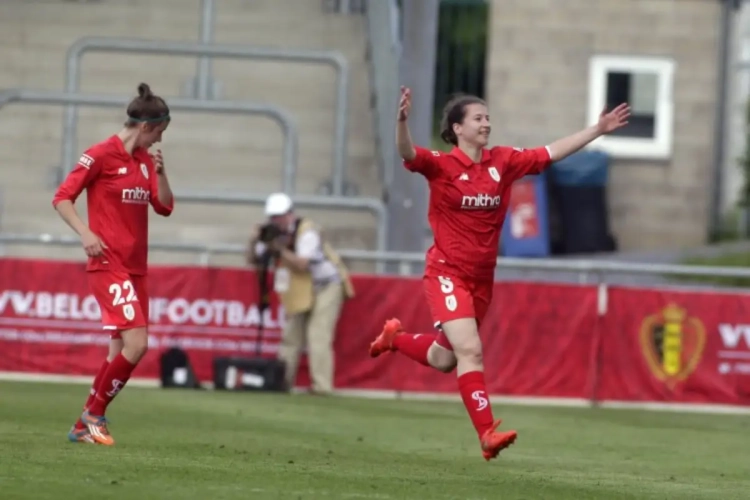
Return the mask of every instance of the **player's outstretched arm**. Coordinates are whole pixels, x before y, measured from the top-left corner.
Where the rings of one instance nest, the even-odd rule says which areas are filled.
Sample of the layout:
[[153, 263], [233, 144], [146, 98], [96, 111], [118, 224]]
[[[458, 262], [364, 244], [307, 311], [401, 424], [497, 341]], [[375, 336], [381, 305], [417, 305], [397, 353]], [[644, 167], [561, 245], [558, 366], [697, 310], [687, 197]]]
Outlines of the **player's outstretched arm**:
[[416, 147], [413, 143], [407, 123], [411, 107], [411, 89], [401, 86], [401, 96], [397, 118], [396, 135], [396, 143], [399, 154], [403, 160], [404, 166], [407, 170], [421, 174], [429, 180], [436, 178], [440, 175], [439, 152], [434, 152], [422, 147]]
[[624, 102], [608, 113], [605, 107], [600, 115], [598, 123], [571, 135], [556, 141], [549, 145], [550, 154], [552, 162], [561, 160], [581, 149], [599, 137], [612, 132], [628, 124], [628, 119], [630, 116], [630, 106]]
[[403, 160], [410, 161], [414, 160], [417, 154], [410, 133], [407, 122], [411, 107], [411, 90], [402, 86], [397, 118], [396, 135], [396, 143], [399, 154]]

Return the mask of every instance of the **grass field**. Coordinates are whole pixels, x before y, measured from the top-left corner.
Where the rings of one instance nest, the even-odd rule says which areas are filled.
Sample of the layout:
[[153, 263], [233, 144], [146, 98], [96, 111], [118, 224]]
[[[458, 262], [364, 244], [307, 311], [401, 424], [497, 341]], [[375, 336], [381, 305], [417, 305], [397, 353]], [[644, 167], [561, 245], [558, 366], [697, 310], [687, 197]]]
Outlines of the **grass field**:
[[0, 383], [0, 496], [3, 500], [86, 499], [188, 500], [237, 499], [505, 499], [583, 500], [588, 499], [747, 499], [750, 495], [750, 417], [613, 410], [506, 406], [495, 409], [520, 434], [517, 443], [493, 462], [484, 462], [464, 410], [459, 404], [392, 401], [127, 388], [110, 408], [111, 430], [118, 441], [116, 447], [67, 443], [65, 436], [86, 392], [86, 386], [30, 383]]

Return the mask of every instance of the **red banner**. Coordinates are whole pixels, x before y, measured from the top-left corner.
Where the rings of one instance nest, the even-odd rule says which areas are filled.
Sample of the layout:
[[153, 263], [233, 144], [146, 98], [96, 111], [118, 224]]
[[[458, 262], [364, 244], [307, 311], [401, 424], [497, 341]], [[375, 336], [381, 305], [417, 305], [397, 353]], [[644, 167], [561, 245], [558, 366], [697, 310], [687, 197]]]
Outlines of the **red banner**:
[[610, 288], [609, 303], [601, 338], [599, 380], [595, 397], [605, 400], [742, 404], [750, 404], [750, 324], [750, 296], [743, 294], [665, 290], [648, 290], [625, 288]]
[[[499, 394], [569, 397], [584, 397], [587, 389], [588, 366], [596, 317], [589, 312], [595, 309], [595, 289], [566, 285], [496, 284], [494, 294], [494, 304], [484, 321], [481, 333], [484, 344], [484, 361], [489, 392]], [[456, 374], [442, 374], [399, 355], [386, 355], [373, 360], [366, 356], [369, 344], [381, 329], [385, 318], [398, 317], [409, 331], [416, 333], [434, 333], [427, 305], [423, 298], [421, 279], [361, 277], [355, 281], [359, 296], [346, 305], [339, 324], [336, 348], [338, 366], [336, 380], [338, 388], [456, 393]], [[565, 332], [581, 332], [574, 335], [560, 335]]]
[[[109, 335], [101, 329], [99, 307], [89, 290], [83, 264], [5, 259], [0, 261], [0, 353], [0, 370], [78, 375], [94, 373], [107, 351]], [[189, 352], [199, 378], [204, 381], [212, 380], [212, 360], [216, 355], [237, 354], [254, 355], [260, 315], [258, 311], [255, 274], [247, 271], [211, 268], [157, 267], [149, 272], [150, 320], [149, 353], [133, 375], [137, 377], [157, 377], [159, 373], [159, 354], [168, 347], [179, 346]], [[278, 303], [265, 312], [265, 328], [262, 352], [271, 355], [276, 353], [283, 318]]]
[[[528, 283], [496, 283], [493, 303], [481, 330], [489, 393], [519, 396], [572, 398], [595, 398], [601, 400], [750, 404], [750, 299], [748, 295], [609, 288], [606, 302], [599, 299], [596, 287]], [[107, 351], [108, 335], [101, 329], [98, 305], [89, 292], [83, 264], [0, 258], [0, 371], [93, 375]], [[150, 351], [133, 376], [149, 378], [159, 377], [159, 355], [172, 345], [185, 349], [201, 381], [212, 381], [212, 360], [219, 355], [254, 356], [260, 319], [255, 275], [250, 270], [161, 266], [150, 269], [149, 282], [151, 301]], [[371, 360], [366, 349], [387, 318], [398, 317], [411, 332], [434, 332], [419, 280], [391, 277], [355, 276], [358, 296], [345, 304], [336, 332], [336, 388], [455, 394], [455, 374], [441, 374], [395, 353]], [[283, 310], [275, 302], [265, 315], [264, 355], [275, 356], [283, 322]], [[299, 383], [307, 385], [306, 366], [303, 361]]]

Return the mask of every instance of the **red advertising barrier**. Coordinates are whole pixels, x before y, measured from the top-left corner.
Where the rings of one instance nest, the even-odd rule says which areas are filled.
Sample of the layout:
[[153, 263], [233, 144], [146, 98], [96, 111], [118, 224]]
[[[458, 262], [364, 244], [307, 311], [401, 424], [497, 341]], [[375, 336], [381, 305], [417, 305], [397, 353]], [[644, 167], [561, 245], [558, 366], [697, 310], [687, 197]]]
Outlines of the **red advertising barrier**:
[[[78, 375], [94, 373], [107, 348], [109, 337], [101, 328], [99, 307], [89, 291], [83, 264], [0, 259], [0, 353], [0, 370]], [[149, 285], [151, 296], [150, 352], [134, 375], [141, 377], [158, 377], [158, 352], [177, 344], [188, 349], [202, 380], [211, 379], [211, 360], [216, 354], [255, 351], [254, 341], [259, 315], [254, 298], [254, 275], [248, 272], [211, 269], [160, 267], [150, 271]], [[275, 303], [266, 316], [268, 342], [263, 347], [266, 352], [274, 352], [279, 338], [279, 308]]]
[[699, 403], [750, 404], [750, 296], [745, 294], [665, 290], [649, 290], [625, 288], [610, 288], [608, 310], [604, 318], [601, 338], [599, 380], [596, 397], [603, 400], [680, 402]]
[[[602, 311], [596, 287], [526, 283], [496, 283], [493, 305], [481, 329], [489, 393], [533, 397], [594, 398], [601, 400], [750, 404], [750, 299], [748, 295], [610, 288]], [[0, 258], [0, 371], [93, 376], [107, 350], [108, 336], [100, 327], [98, 306], [89, 291], [83, 264]], [[150, 351], [135, 373], [135, 377], [158, 378], [160, 352], [175, 345], [186, 350], [201, 382], [212, 380], [212, 360], [219, 355], [254, 355], [259, 321], [255, 275], [250, 270], [161, 266], [150, 269], [149, 282], [151, 301]], [[456, 393], [455, 375], [438, 373], [396, 354], [369, 359], [366, 349], [387, 318], [398, 317], [411, 332], [434, 332], [419, 280], [390, 277], [355, 276], [358, 295], [344, 306], [336, 334], [336, 388], [345, 389]], [[266, 330], [262, 350], [265, 355], [275, 356], [283, 322], [283, 310], [275, 302], [265, 316]], [[304, 361], [298, 382], [308, 384]]]
[[[590, 312], [595, 311], [596, 290], [592, 288], [562, 285], [512, 284], [496, 284], [494, 294], [494, 306], [488, 313], [482, 326], [488, 392], [527, 396], [586, 397], [589, 363], [597, 317]], [[393, 278], [359, 277], [355, 282], [359, 296], [347, 304], [339, 322], [336, 345], [337, 357], [336, 383], [339, 388], [456, 393], [456, 374], [442, 374], [397, 354], [382, 356], [374, 360], [366, 356], [369, 344], [382, 328], [384, 319], [397, 316], [411, 333], [434, 333], [427, 305], [423, 298], [421, 280]]]

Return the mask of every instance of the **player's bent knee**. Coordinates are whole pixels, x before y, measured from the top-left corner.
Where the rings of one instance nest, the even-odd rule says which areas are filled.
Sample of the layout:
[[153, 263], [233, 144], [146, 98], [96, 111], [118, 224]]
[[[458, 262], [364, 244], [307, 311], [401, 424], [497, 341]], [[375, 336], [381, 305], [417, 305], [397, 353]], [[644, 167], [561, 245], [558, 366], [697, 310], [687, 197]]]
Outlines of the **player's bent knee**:
[[465, 362], [481, 365], [483, 360], [481, 342], [477, 340], [476, 342], [467, 343], [459, 347], [454, 348], [454, 351], [457, 358]]
[[121, 332], [124, 345], [122, 352], [125, 357], [131, 362], [136, 363], [140, 361], [148, 350], [148, 335], [146, 327], [140, 327]]
[[433, 343], [428, 350], [427, 358], [430, 366], [444, 373], [451, 373], [456, 367], [457, 363], [457, 359], [454, 353], [436, 343]]
[[462, 365], [477, 370], [481, 370], [483, 365], [482, 346], [478, 334], [473, 338], [467, 338], [460, 342], [454, 343], [454, 352], [457, 362]]
[[477, 329], [476, 322], [473, 318], [463, 318], [444, 323], [442, 328], [450, 343], [457, 358], [480, 357], [482, 350], [480, 337]]
[[462, 353], [461, 357], [462, 361], [475, 366], [479, 367], [483, 366], [483, 358], [482, 354], [481, 349], [478, 351], [474, 351]]

